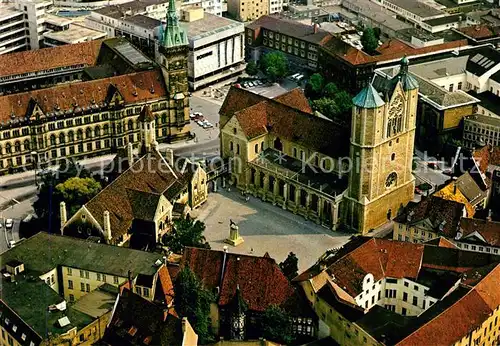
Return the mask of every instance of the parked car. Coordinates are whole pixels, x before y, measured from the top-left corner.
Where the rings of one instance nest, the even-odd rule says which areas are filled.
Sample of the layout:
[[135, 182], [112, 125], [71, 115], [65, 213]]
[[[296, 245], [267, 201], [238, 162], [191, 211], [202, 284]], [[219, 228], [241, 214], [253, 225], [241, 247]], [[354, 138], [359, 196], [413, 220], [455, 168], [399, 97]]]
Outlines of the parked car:
[[5, 224], [6, 229], [11, 229], [13, 226], [13, 220], [11, 219], [6, 219]]
[[428, 165], [428, 167], [433, 169], [438, 170], [439, 168], [438, 164], [435, 162], [429, 162]]

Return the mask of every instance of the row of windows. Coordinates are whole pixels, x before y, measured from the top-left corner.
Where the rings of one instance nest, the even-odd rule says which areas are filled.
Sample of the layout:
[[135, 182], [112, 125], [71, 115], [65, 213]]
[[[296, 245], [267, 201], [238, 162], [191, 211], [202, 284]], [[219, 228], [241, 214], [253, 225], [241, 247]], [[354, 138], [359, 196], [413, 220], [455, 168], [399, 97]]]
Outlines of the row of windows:
[[[80, 278], [90, 279], [90, 272], [86, 270], [79, 270], [79, 274]], [[96, 277], [97, 281], [99, 281], [106, 282], [106, 274], [96, 273]], [[73, 274], [73, 270], [72, 268], [68, 268], [67, 267], [66, 272], [68, 276], [72, 276]], [[118, 285], [119, 279], [117, 276], [113, 276], [113, 283]], [[70, 279], [68, 283], [71, 282], [71, 288], [72, 286], [72, 282]]]
[[457, 243], [457, 246], [466, 250], [469, 250], [483, 252], [498, 254], [499, 253], [499, 249], [497, 248], [492, 248], [487, 246], [483, 246], [468, 244]]

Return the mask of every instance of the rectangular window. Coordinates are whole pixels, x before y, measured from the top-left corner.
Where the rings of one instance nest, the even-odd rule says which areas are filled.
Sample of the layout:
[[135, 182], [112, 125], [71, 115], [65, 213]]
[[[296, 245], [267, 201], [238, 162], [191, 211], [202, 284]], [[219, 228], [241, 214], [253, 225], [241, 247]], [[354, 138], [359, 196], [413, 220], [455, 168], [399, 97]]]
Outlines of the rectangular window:
[[408, 299], [408, 293], [407, 292], [403, 292], [403, 301], [405, 301], [405, 303]]
[[73, 281], [72, 280], [68, 280], [68, 289], [73, 289]]
[[136, 292], [137, 294], [142, 296], [142, 291], [141, 287], [136, 287]]
[[80, 277], [83, 278], [84, 278], [84, 270], [80, 270]]
[[144, 288], [143, 291], [144, 298], [145, 297], [149, 297], [149, 290], [148, 288]]
[[83, 283], [81, 283], [81, 291], [84, 292], [85, 290], [85, 284]]
[[99, 273], [95, 274], [97, 275], [97, 281], [101, 281], [101, 274]]
[[114, 284], [118, 284], [119, 280], [118, 282], [118, 277], [116, 276], [114, 276], [113, 279]]
[[74, 302], [75, 300], [74, 295], [73, 294], [69, 294], [69, 298], [70, 302]]
[[414, 296], [413, 299], [413, 305], [418, 306], [418, 297]]
[[402, 308], [402, 315], [405, 316], [406, 316], [407, 312], [407, 309], [406, 308]]
[[102, 281], [105, 282], [106, 282], [106, 275], [104, 274], [102, 274]]

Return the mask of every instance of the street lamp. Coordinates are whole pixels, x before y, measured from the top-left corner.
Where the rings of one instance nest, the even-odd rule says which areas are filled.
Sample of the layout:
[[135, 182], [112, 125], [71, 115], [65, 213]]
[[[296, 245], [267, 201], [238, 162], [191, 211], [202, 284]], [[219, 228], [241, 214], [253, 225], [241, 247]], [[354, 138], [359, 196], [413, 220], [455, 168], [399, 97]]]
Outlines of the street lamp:
[[35, 184], [37, 187], [37, 166], [38, 156], [36, 151], [32, 151], [31, 154], [33, 162], [34, 169], [35, 175]]

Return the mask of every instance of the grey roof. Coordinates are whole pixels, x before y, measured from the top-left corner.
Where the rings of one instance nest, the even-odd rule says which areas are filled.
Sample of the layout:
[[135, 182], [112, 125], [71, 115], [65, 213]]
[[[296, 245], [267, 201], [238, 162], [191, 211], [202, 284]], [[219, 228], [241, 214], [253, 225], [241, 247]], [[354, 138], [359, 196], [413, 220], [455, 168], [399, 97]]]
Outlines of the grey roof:
[[481, 189], [469, 172], [467, 172], [456, 179], [456, 184], [458, 188], [472, 205], [474, 206], [486, 198], [488, 194], [488, 192]]
[[353, 99], [353, 104], [359, 107], [371, 109], [372, 108], [377, 108], [384, 105], [385, 103], [379, 95], [376, 89], [370, 84], [362, 89]]
[[482, 48], [471, 54], [466, 67], [467, 71], [477, 76], [481, 76], [487, 72], [496, 65], [500, 63], [500, 53], [491, 46], [487, 46]]
[[40, 275], [44, 274], [59, 266], [66, 266], [123, 277], [127, 277], [129, 269], [134, 274], [140, 274], [153, 275], [157, 270], [154, 264], [162, 255], [121, 247], [95, 243], [90, 243], [81, 239], [40, 232], [17, 246], [0, 255], [0, 261], [4, 263], [11, 260], [18, 260], [24, 263], [25, 269]]
[[126, 17], [122, 20], [125, 22], [128, 22], [138, 26], [142, 28], [150, 29], [154, 29], [162, 25], [161, 21], [141, 14], [137, 14], [137, 15]]
[[389, 2], [414, 14], [420, 17], [425, 18], [437, 16], [446, 14], [446, 12], [436, 9], [417, 0], [389, 0]]
[[243, 23], [239, 22], [226, 18], [218, 16], [205, 12], [202, 19], [197, 20], [189, 22], [181, 22], [187, 30], [189, 40], [194, 40], [202, 38], [211, 35], [217, 34], [224, 30], [227, 30], [236, 27], [241, 26], [243, 30]]
[[315, 44], [318, 44], [326, 38], [332, 35], [320, 28], [315, 34], [312, 26], [299, 23], [291, 20], [280, 18], [273, 16], [267, 15], [261, 17], [245, 27], [252, 29], [263, 28], [275, 32], [299, 39]]
[[474, 122], [495, 127], [500, 128], [500, 117], [496, 117], [479, 114], [474, 114], [468, 116], [464, 118], [464, 122], [467, 123]]
[[344, 6], [357, 13], [362, 18], [366, 18], [380, 25], [396, 31], [412, 28], [413, 26], [410, 24], [397, 19], [387, 12], [387, 10], [381, 6], [369, 0], [344, 0], [343, 5]]
[[431, 26], [438, 26], [446, 24], [455, 23], [466, 19], [466, 15], [464, 14], [455, 14], [457, 15], [452, 15], [438, 18], [430, 19], [423, 22]]
[[419, 64], [413, 65], [409, 67], [410, 72], [431, 80], [460, 74], [465, 73], [467, 63], [469, 56], [465, 55], [464, 56], [452, 57], [444, 59], [436, 60]]

